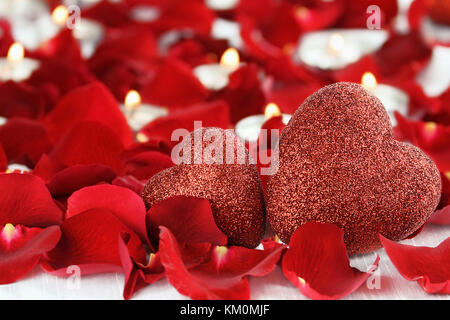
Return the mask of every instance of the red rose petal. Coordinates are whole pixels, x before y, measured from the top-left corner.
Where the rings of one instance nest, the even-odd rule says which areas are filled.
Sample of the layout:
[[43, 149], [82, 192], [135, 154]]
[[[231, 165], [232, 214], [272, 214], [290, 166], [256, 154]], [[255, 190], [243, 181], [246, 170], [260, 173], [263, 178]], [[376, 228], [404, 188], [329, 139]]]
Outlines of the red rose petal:
[[450, 225], [450, 205], [435, 211], [430, 217], [427, 221], [429, 223], [441, 225]]
[[434, 161], [441, 172], [445, 172], [450, 171], [450, 127], [440, 125], [433, 122], [411, 121], [405, 118], [397, 112], [396, 112], [395, 116], [398, 124], [394, 131], [398, 140], [408, 141], [418, 147], [423, 151]]
[[148, 82], [152, 77], [157, 67], [157, 56], [158, 56], [156, 39], [152, 33], [148, 32], [148, 28], [138, 25], [133, 25], [116, 29], [106, 29], [104, 38], [97, 48], [94, 54], [89, 60], [89, 69], [108, 87], [118, 100], [122, 101], [130, 89], [139, 89], [142, 83]]
[[277, 248], [269, 250], [261, 250], [249, 249], [241, 247], [217, 247], [210, 252], [211, 256], [210, 261], [190, 269], [184, 264], [180, 248], [175, 238], [167, 228], [161, 226], [160, 245], [160, 249], [161, 261], [165, 269], [166, 275], [169, 281], [181, 294], [186, 295], [194, 299], [247, 299], [251, 296], [247, 276], [264, 276], [271, 272], [275, 266], [281, 254], [281, 248]]
[[0, 145], [0, 172], [6, 171], [8, 165], [8, 161], [5, 153], [3, 148], [1, 144]]
[[73, 193], [68, 200], [68, 208], [66, 214], [66, 219], [70, 218], [90, 209], [100, 209], [107, 210], [116, 216], [121, 222], [140, 236], [142, 240], [147, 240], [146, 222], [146, 210], [142, 198], [132, 191], [126, 188], [110, 185], [97, 185], [84, 188]]
[[259, 78], [259, 68], [254, 64], [248, 64], [242, 67], [241, 67], [229, 76], [229, 83], [226, 89], [221, 93], [219, 93], [218, 98], [224, 99], [230, 107], [231, 121], [234, 123], [247, 116], [255, 114], [259, 114], [263, 112], [266, 101]]
[[161, 171], [174, 165], [171, 159], [171, 157], [163, 153], [155, 151], [150, 151], [148, 152], [143, 152], [127, 160], [125, 169], [126, 173], [135, 177], [141, 180], [147, 180], [160, 171]]
[[146, 86], [142, 88], [141, 93], [143, 100], [153, 104], [169, 107], [181, 107], [186, 106], [204, 101], [208, 95], [208, 91], [194, 75], [190, 67], [183, 62], [172, 58], [166, 60], [162, 67], [158, 71], [153, 79]]
[[289, 248], [284, 255], [282, 261], [282, 267], [285, 277], [298, 288], [306, 296], [312, 299], [338, 299], [344, 297], [359, 288], [367, 279], [370, 275], [378, 266], [379, 256], [375, 261], [369, 272], [362, 272], [355, 268], [350, 267], [346, 248], [343, 239], [343, 230], [332, 224], [325, 224], [314, 222], [310, 222], [297, 229], [291, 238]]
[[12, 162], [24, 164], [30, 167], [34, 167], [43, 153], [47, 152], [53, 147], [45, 128], [41, 123], [34, 120], [21, 118], [15, 118], [7, 121], [4, 125], [0, 126], [0, 143], [3, 147], [6, 155], [9, 161]]
[[73, 90], [61, 99], [49, 115], [46, 117], [45, 122], [50, 135], [54, 141], [58, 141], [77, 124], [84, 121], [94, 121], [99, 122], [113, 131], [121, 140], [125, 146], [131, 144], [133, 137], [132, 133], [115, 99], [105, 86], [97, 82]]
[[159, 257], [159, 253], [154, 254], [150, 254], [149, 262], [145, 265], [139, 262], [134, 261], [128, 246], [131, 237], [127, 234], [119, 236], [119, 252], [122, 263], [123, 270], [125, 275], [125, 280], [123, 293], [124, 299], [130, 299], [134, 293], [140, 289], [157, 281], [164, 276], [164, 270]]
[[[74, 89], [92, 82], [97, 81], [94, 77], [87, 69], [84, 65], [68, 63], [62, 59], [52, 58], [49, 59], [41, 60], [39, 69], [33, 72], [29, 78], [25, 82], [38, 90], [45, 98], [45, 105], [51, 107], [58, 103], [60, 98]], [[83, 105], [87, 101], [82, 101]]]
[[145, 183], [139, 180], [132, 176], [127, 175], [127, 176], [116, 177], [112, 182], [111, 184], [127, 188], [131, 190], [140, 196], [142, 195], [143, 190], [145, 186]]
[[81, 275], [85, 275], [94, 273], [122, 271], [118, 245], [118, 238], [121, 233], [127, 233], [132, 235], [128, 244], [134, 256], [140, 259], [145, 259], [145, 252], [138, 237], [117, 218], [110, 211], [103, 209], [92, 209], [76, 215], [64, 221], [61, 225], [62, 236], [60, 241], [56, 247], [47, 254], [41, 265], [44, 270], [55, 275], [65, 277], [70, 276], [67, 272], [67, 267], [75, 265], [80, 268]]
[[205, 35], [209, 35], [212, 24], [215, 18], [214, 14], [206, 5], [203, 1], [196, 1], [173, 0], [169, 1], [164, 1], [156, 2], [159, 4], [158, 8], [160, 12], [159, 18], [150, 25], [157, 32], [162, 32], [170, 30], [191, 29], [195, 34]]
[[9, 174], [0, 174], [0, 202], [2, 208], [0, 214], [0, 226], [8, 223], [24, 225], [30, 227], [47, 227], [47, 226], [60, 223], [62, 219], [62, 214], [53, 201], [50, 194], [43, 181], [38, 177], [28, 174], [22, 174], [13, 173]]
[[115, 172], [110, 167], [94, 164], [92, 165], [75, 165], [64, 169], [56, 173], [47, 184], [47, 186], [52, 195], [57, 196], [69, 195], [79, 189], [102, 182], [111, 182], [116, 176]]
[[125, 2], [114, 3], [107, 1], [101, 1], [87, 8], [82, 12], [83, 17], [90, 19], [96, 20], [102, 23], [103, 25], [111, 27], [122, 27], [129, 24], [131, 22], [129, 12]]
[[80, 122], [71, 129], [59, 142], [52, 151], [50, 155], [53, 159], [68, 167], [75, 165], [80, 165], [97, 164], [110, 167], [118, 173], [122, 172], [124, 164], [121, 159], [121, 155], [124, 149], [122, 144], [116, 134], [107, 127], [97, 122]]
[[450, 238], [445, 239], [439, 246], [434, 248], [430, 247], [418, 247], [400, 244], [390, 240], [380, 235], [381, 242], [391, 260], [397, 269], [402, 275], [406, 279], [410, 281], [417, 281], [420, 286], [428, 293], [443, 293], [450, 294]]
[[23, 82], [8, 81], [4, 83], [0, 84], [0, 104], [2, 107], [0, 111], [0, 116], [8, 118], [14, 117], [37, 118], [43, 115], [45, 111], [45, 102], [44, 98], [40, 92], [31, 86]]
[[421, 0], [414, 0], [411, 4], [408, 11], [408, 19], [409, 25], [412, 30], [416, 31], [420, 28], [421, 22], [426, 13], [425, 1]]
[[197, 104], [181, 110], [171, 113], [167, 116], [156, 119], [145, 126], [141, 131], [146, 136], [158, 140], [162, 140], [168, 143], [172, 146], [178, 143], [178, 141], [171, 141], [171, 137], [174, 130], [179, 129], [186, 129], [188, 133], [194, 130], [194, 121], [202, 121], [202, 127], [211, 127], [228, 128], [230, 124], [229, 107], [224, 101], [215, 101], [213, 102]]
[[2, 18], [1, 20], [0, 18], [0, 29], [2, 36], [0, 39], [0, 55], [2, 56], [6, 56], [10, 47], [14, 42], [14, 39], [11, 32], [11, 27], [9, 21]]
[[60, 239], [61, 233], [58, 226], [51, 226], [44, 229], [36, 228], [29, 228], [19, 225], [14, 226], [10, 225], [6, 225], [1, 228], [0, 233], [0, 284], [5, 284], [15, 282], [24, 276], [33, 269], [40, 259], [43, 254], [54, 248]]
[[410, 33], [406, 35], [395, 35], [390, 37], [385, 43], [374, 55], [381, 72], [383, 76], [387, 78], [408, 79], [414, 78], [415, 75], [423, 68], [430, 57], [431, 51], [420, 38], [420, 36], [416, 33]]
[[148, 210], [147, 217], [147, 226], [150, 238], [156, 244], [159, 237], [159, 227], [163, 226], [170, 229], [171, 233], [175, 236], [179, 243], [198, 243], [207, 242], [220, 245], [225, 245], [227, 241], [227, 237], [220, 231], [215, 222], [210, 205], [209, 200], [192, 197], [180, 196], [175, 196], [156, 203]]
[[56, 36], [47, 41], [40, 47], [34, 52], [30, 55], [32, 58], [36, 58], [40, 60], [51, 59], [59, 61], [63, 63], [75, 65], [81, 68], [86, 66], [84, 66], [85, 63], [81, 53], [80, 47], [78, 42], [73, 35], [73, 31], [67, 28], [58, 33]]

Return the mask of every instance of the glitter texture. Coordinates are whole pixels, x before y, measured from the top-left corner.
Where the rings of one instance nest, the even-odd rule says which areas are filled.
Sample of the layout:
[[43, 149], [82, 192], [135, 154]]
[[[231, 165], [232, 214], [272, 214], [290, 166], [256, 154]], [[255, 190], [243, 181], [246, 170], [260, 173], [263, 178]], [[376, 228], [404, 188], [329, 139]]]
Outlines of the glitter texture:
[[[223, 164], [180, 164], [160, 172], [151, 178], [147, 183], [143, 192], [143, 198], [148, 209], [155, 202], [177, 195], [184, 195], [209, 199], [217, 226], [228, 236], [229, 244], [243, 246], [252, 248], [258, 245], [263, 236], [265, 227], [265, 210], [263, 193], [256, 167], [249, 163], [249, 156], [246, 148], [233, 132], [215, 128], [201, 128], [191, 133], [191, 137], [197, 134], [218, 134], [224, 138], [235, 142], [232, 151], [234, 164], [226, 164], [226, 149], [223, 143]], [[195, 160], [202, 162], [201, 154], [194, 152], [194, 140], [182, 142], [191, 144], [190, 149]], [[210, 144], [215, 138], [203, 140], [202, 151]], [[240, 164], [235, 163], [239, 157], [245, 160]]]
[[291, 235], [298, 227], [309, 221], [333, 223], [344, 229], [344, 239], [349, 253], [365, 253], [380, 247], [378, 233], [392, 240], [402, 240], [422, 226], [438, 204], [441, 187], [440, 175], [435, 165], [422, 151], [411, 145], [393, 140], [392, 126], [385, 110], [380, 101], [360, 85], [351, 83], [337, 83], [321, 89], [305, 100], [281, 134], [279, 149], [279, 169], [276, 175], [269, 177], [267, 189], [267, 218], [273, 229], [284, 242], [288, 243]]

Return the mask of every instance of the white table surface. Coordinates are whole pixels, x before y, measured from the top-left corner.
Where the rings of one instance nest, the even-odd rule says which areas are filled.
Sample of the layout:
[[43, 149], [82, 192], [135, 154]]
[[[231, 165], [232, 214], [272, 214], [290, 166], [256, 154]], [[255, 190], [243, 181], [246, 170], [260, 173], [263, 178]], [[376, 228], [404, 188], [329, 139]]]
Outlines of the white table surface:
[[[0, 286], [0, 299], [122, 299], [122, 294], [124, 279], [123, 275], [116, 273], [92, 275], [81, 278], [78, 289], [73, 287], [73, 282], [47, 274], [37, 267], [25, 278], [13, 284]], [[380, 276], [380, 289], [370, 289], [364, 284], [357, 290], [344, 299], [450, 299], [450, 295], [427, 294], [417, 283], [406, 280], [400, 275], [387, 256], [383, 248], [373, 253], [359, 256], [351, 257], [351, 265], [362, 270], [367, 270], [373, 263], [377, 253], [381, 257], [379, 267], [376, 276]], [[289, 281], [285, 279], [279, 266], [276, 266], [275, 270], [266, 277], [258, 278], [254, 277], [250, 278], [251, 292], [251, 299], [297, 300], [306, 299]], [[140, 290], [132, 298], [137, 300], [146, 299], [164, 300], [187, 299], [187, 297], [181, 295], [170, 285], [165, 278]], [[436, 246], [450, 235], [450, 226], [427, 225], [422, 232], [416, 238], [401, 242], [417, 246]]]

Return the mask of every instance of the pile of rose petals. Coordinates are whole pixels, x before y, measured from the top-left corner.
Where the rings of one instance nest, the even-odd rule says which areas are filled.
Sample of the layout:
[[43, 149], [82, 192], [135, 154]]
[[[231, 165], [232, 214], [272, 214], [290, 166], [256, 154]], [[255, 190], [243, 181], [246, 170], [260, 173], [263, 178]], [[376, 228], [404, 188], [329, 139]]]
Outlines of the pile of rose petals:
[[[417, 27], [427, 14], [425, 4], [418, 0], [414, 2], [409, 16], [412, 28], [410, 34], [396, 34], [391, 23], [398, 10], [396, 0], [361, 1], [339, 0], [332, 1], [242, 0], [232, 9], [212, 10], [202, 0], [124, 0], [120, 2], [103, 1], [82, 10], [82, 17], [94, 20], [104, 25], [105, 34], [91, 58], [83, 58], [77, 41], [70, 30], [63, 30], [42, 47], [26, 54], [42, 64], [27, 80], [0, 82], [0, 116], [8, 119], [0, 128], [0, 284], [12, 283], [25, 277], [37, 264], [44, 271], [60, 277], [68, 277], [72, 266], [78, 267], [82, 275], [110, 272], [122, 272], [125, 280], [123, 294], [127, 300], [138, 290], [164, 278], [182, 294], [195, 299], [251, 299], [249, 277], [264, 277], [275, 268], [281, 268], [287, 280], [297, 287], [302, 294], [312, 299], [339, 299], [358, 289], [377, 268], [379, 257], [367, 271], [350, 267], [341, 229], [333, 225], [309, 223], [296, 230], [288, 246], [268, 237], [257, 250], [227, 245], [227, 238], [215, 224], [209, 201], [205, 199], [179, 196], [161, 201], [147, 210], [141, 197], [145, 182], [156, 173], [173, 165], [170, 155], [174, 143], [170, 140], [173, 129], [183, 128], [192, 132], [195, 120], [201, 120], [204, 126], [231, 128], [241, 119], [249, 115], [263, 113], [266, 103], [275, 102], [284, 113], [293, 113], [308, 95], [325, 85], [337, 81], [360, 81], [362, 72], [370, 71], [382, 82], [396, 85], [410, 95], [410, 118], [397, 114], [396, 138], [415, 144], [433, 159], [442, 173], [443, 189], [439, 206], [428, 222], [443, 225], [450, 225], [450, 88], [438, 97], [429, 97], [413, 79], [429, 62], [433, 48], [422, 39]], [[334, 28], [365, 28], [367, 6], [376, 3], [381, 9], [383, 26], [390, 34], [388, 41], [377, 51], [338, 71], [323, 71], [294, 63], [290, 54], [301, 36], [306, 32]], [[448, 238], [435, 248], [409, 246], [393, 242], [380, 236], [382, 243], [391, 261], [406, 280], [415, 281], [428, 293], [450, 293], [450, 242]], [[194, 75], [193, 68], [201, 64], [216, 62], [229, 46], [226, 40], [210, 37], [213, 23], [218, 17], [238, 22], [243, 45], [239, 53], [245, 65], [231, 74], [228, 85], [219, 91], [207, 90]], [[148, 123], [138, 132], [133, 132], [119, 106], [128, 91], [133, 89], [139, 91], [144, 102], [167, 107], [169, 114]], [[147, 22], [133, 20], [131, 12], [140, 6], [151, 6], [159, 11], [158, 19]], [[1, 20], [0, 53], [4, 56], [14, 40], [8, 20]], [[161, 39], [171, 31], [181, 31], [177, 40], [161, 51]], [[281, 119], [271, 119], [262, 126], [268, 129], [282, 129]], [[257, 147], [270, 151], [273, 146], [261, 138]], [[57, 0], [48, 0], [49, 11], [61, 3]], [[11, 164], [20, 164], [24, 170], [11, 170]]]

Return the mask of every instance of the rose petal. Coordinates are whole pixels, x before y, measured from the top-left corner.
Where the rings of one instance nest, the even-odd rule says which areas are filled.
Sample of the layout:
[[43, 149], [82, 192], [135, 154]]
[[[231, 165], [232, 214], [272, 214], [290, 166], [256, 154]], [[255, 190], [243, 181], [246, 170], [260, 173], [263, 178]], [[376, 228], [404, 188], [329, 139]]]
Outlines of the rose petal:
[[175, 129], [186, 129], [188, 133], [194, 130], [194, 121], [202, 121], [202, 127], [213, 127], [228, 128], [230, 124], [229, 107], [225, 102], [221, 101], [213, 101], [215, 102], [203, 103], [191, 106], [182, 110], [176, 111], [165, 117], [162, 117], [155, 120], [146, 125], [141, 131], [145, 136], [158, 140], [162, 140], [168, 143], [172, 146], [179, 142], [177, 141], [172, 141], [171, 136]]
[[254, 64], [248, 64], [242, 67], [241, 67], [229, 76], [229, 83], [225, 90], [218, 94], [217, 98], [224, 99], [230, 107], [231, 121], [234, 123], [245, 117], [250, 115], [262, 113], [266, 102], [265, 96], [263, 92], [259, 78], [259, 68]]
[[155, 151], [150, 151], [148, 152], [143, 152], [127, 160], [125, 169], [126, 173], [135, 177], [141, 180], [147, 180], [157, 173], [161, 171], [174, 165], [171, 159], [171, 157], [163, 153]]
[[136, 235], [108, 210], [102, 209], [92, 209], [76, 215], [64, 221], [61, 225], [62, 236], [60, 241], [54, 249], [47, 253], [46, 258], [41, 261], [41, 265], [44, 270], [55, 275], [65, 277], [69, 276], [67, 267], [74, 266], [78, 266], [80, 271], [80, 275], [85, 275], [95, 273], [122, 271], [118, 245], [118, 238], [121, 233], [127, 233], [132, 235], [128, 244], [132, 251], [134, 256], [140, 259], [145, 259], [145, 252], [139, 239]]
[[450, 127], [440, 125], [433, 122], [411, 121], [405, 118], [396, 111], [395, 115], [398, 125], [394, 128], [397, 140], [408, 141], [418, 147], [423, 151], [434, 161], [441, 172], [445, 172], [450, 171]]
[[215, 222], [210, 205], [209, 200], [192, 197], [180, 196], [175, 196], [161, 201], [151, 206], [147, 214], [147, 226], [150, 238], [156, 245], [159, 237], [159, 227], [163, 226], [169, 229], [176, 238], [179, 243], [196, 243], [207, 242], [220, 245], [225, 245], [227, 241], [227, 237], [220, 231]]
[[8, 163], [8, 161], [6, 155], [3, 148], [1, 144], [0, 145], [0, 172], [6, 171]]
[[186, 64], [176, 59], [171, 58], [166, 60], [153, 79], [146, 86], [141, 89], [141, 94], [144, 100], [156, 105], [159, 105], [169, 107], [182, 107], [201, 102], [206, 99], [208, 95], [208, 91], [194, 75], [190, 67]]
[[145, 265], [135, 261], [131, 255], [130, 249], [127, 247], [130, 240], [130, 234], [126, 234], [119, 237], [119, 252], [122, 263], [123, 270], [125, 275], [125, 280], [123, 293], [124, 299], [130, 299], [134, 293], [140, 289], [157, 281], [164, 276], [164, 270], [159, 257], [159, 253], [154, 254], [150, 254], [150, 258], [147, 264]]
[[429, 223], [441, 225], [450, 225], [450, 205], [435, 211], [430, 217], [427, 221]]
[[146, 221], [146, 210], [142, 198], [132, 191], [126, 188], [110, 185], [97, 185], [84, 188], [73, 193], [68, 200], [68, 206], [66, 214], [66, 219], [70, 218], [90, 209], [100, 209], [107, 210], [116, 216], [121, 222], [140, 236], [142, 240], [147, 240]]
[[55, 142], [59, 140], [79, 123], [85, 121], [95, 121], [104, 125], [114, 132], [120, 139], [125, 146], [131, 144], [133, 137], [132, 133], [115, 99], [105, 86], [97, 82], [77, 88], [66, 95], [61, 99], [50, 114], [46, 117], [45, 122], [50, 135]]
[[47, 184], [47, 186], [52, 195], [57, 196], [69, 195], [81, 188], [97, 184], [101, 182], [110, 183], [116, 176], [115, 172], [110, 167], [94, 164], [92, 165], [75, 165], [64, 169], [56, 173]]
[[22, 174], [12, 173], [10, 174], [0, 174], [0, 201], [2, 209], [0, 215], [0, 225], [4, 225], [8, 223], [24, 225], [30, 227], [47, 227], [47, 226], [60, 223], [62, 219], [62, 214], [53, 201], [50, 194], [43, 181], [38, 177], [28, 174]]
[[116, 177], [111, 183], [111, 184], [127, 188], [131, 190], [140, 196], [142, 194], [145, 184], [145, 183], [139, 180], [132, 176], [127, 175], [127, 176]]
[[450, 294], [450, 238], [445, 239], [439, 246], [434, 248], [430, 247], [418, 247], [407, 245], [399, 244], [380, 235], [381, 242], [392, 262], [405, 279], [412, 281], [417, 281], [420, 286], [428, 293], [443, 293]]
[[97, 122], [80, 122], [73, 127], [59, 142], [52, 151], [50, 155], [53, 159], [68, 167], [75, 165], [82, 165], [97, 164], [111, 167], [117, 173], [122, 172], [124, 164], [121, 158], [124, 147], [116, 134], [107, 127]]
[[339, 299], [353, 292], [361, 286], [378, 266], [379, 256], [375, 261], [369, 272], [362, 272], [355, 268], [350, 267], [346, 248], [343, 239], [344, 231], [333, 224], [325, 224], [314, 222], [310, 222], [297, 229], [291, 238], [289, 248], [282, 258], [282, 267], [285, 277], [298, 288], [306, 296], [312, 299]]
[[160, 245], [160, 249], [161, 261], [165, 269], [166, 275], [169, 281], [181, 294], [186, 295], [194, 299], [247, 299], [251, 296], [247, 276], [262, 276], [266, 275], [272, 271], [281, 254], [281, 248], [266, 250], [261, 250], [249, 249], [242, 247], [216, 247], [210, 252], [211, 256], [209, 262], [200, 265], [189, 269], [185, 264], [182, 257], [179, 246], [175, 238], [167, 228], [161, 226]]
[[51, 226], [44, 229], [36, 228], [28, 228], [21, 225], [11, 226], [13, 225], [2, 226], [0, 233], [0, 284], [5, 284], [14, 282], [23, 277], [33, 269], [40, 259], [42, 255], [56, 246], [60, 238], [61, 234], [60, 230], [58, 226]]
[[45, 100], [41, 93], [33, 87], [23, 82], [8, 81], [4, 83], [0, 84], [0, 104], [2, 107], [0, 111], [0, 116], [8, 118], [14, 117], [37, 118], [43, 115], [45, 111]]
[[20, 163], [33, 168], [43, 153], [48, 152], [52, 146], [45, 128], [40, 122], [34, 120], [21, 118], [15, 118], [7, 121], [4, 125], [0, 126], [0, 143], [3, 147], [9, 162]]

